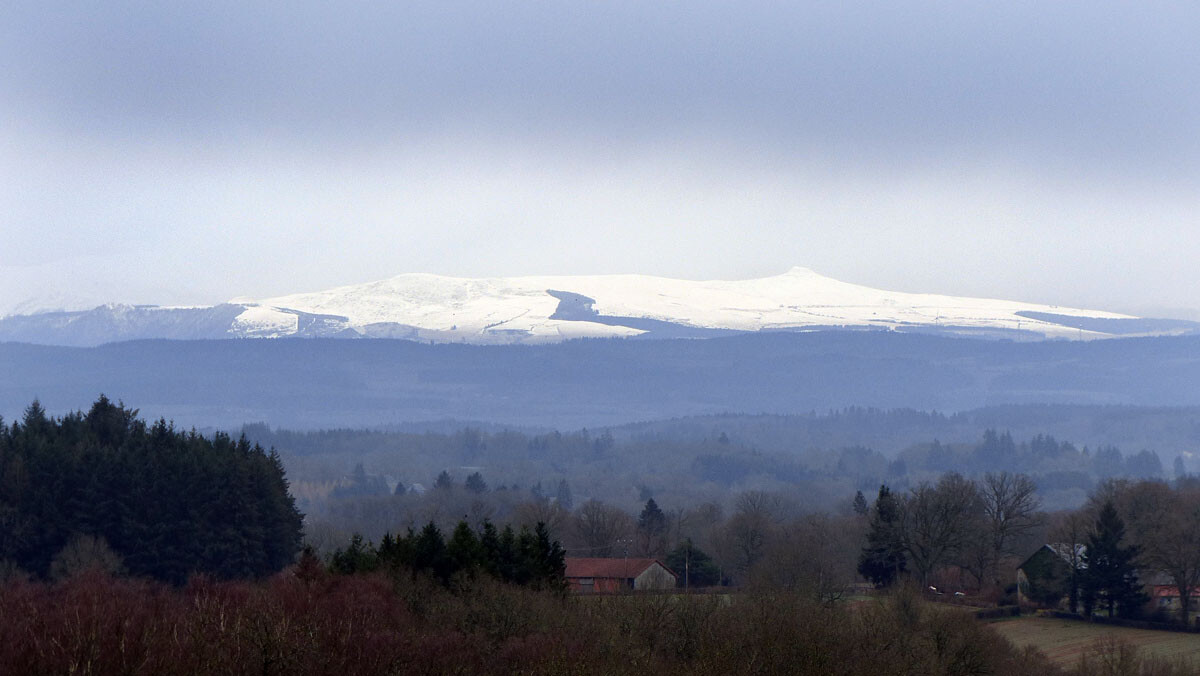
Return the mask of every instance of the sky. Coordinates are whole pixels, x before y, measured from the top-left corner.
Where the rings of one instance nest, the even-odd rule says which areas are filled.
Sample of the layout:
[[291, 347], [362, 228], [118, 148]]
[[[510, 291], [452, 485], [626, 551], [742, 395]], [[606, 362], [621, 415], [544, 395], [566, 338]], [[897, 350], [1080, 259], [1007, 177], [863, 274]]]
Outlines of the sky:
[[471, 277], [635, 272], [693, 279], [738, 279], [780, 274], [796, 264], [845, 281], [904, 291], [976, 295], [1200, 320], [1200, 4], [1172, 2], [788, 2], [380, 2], [6, 1], [0, 13], [0, 312], [104, 302], [205, 305], [238, 296], [265, 297], [422, 272]]

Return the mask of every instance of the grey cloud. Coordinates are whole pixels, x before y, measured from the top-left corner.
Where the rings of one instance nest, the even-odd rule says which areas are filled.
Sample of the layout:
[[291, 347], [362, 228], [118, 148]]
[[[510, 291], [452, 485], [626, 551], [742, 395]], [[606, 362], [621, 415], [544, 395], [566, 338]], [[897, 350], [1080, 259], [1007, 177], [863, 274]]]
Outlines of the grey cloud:
[[1195, 39], [1200, 7], [1189, 3], [1068, 2], [778, 3], [751, 2], [387, 3], [79, 3], [70, 5], [18, 3], [5, 11], [4, 61], [22, 65], [4, 79], [6, 100], [71, 128], [106, 135], [160, 133], [223, 139], [275, 133], [292, 142], [367, 144], [383, 136], [409, 137], [448, 129], [500, 134], [583, 133], [634, 142], [671, 130], [720, 135], [793, 152], [809, 148], [865, 159], [895, 159], [914, 152], [989, 153], [1026, 151], [1029, 156], [1195, 168], [1200, 107], [1200, 50]]

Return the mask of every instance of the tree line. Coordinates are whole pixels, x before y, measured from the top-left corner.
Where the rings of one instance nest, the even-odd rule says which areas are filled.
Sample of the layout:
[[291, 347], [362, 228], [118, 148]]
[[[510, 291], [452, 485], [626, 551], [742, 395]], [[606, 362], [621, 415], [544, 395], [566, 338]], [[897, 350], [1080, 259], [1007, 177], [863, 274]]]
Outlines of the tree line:
[[[447, 540], [435, 523], [429, 522], [418, 532], [410, 528], [404, 535], [386, 534], [377, 546], [355, 534], [346, 548], [340, 548], [331, 554], [328, 566], [331, 572], [342, 574], [366, 573], [383, 570], [393, 574], [428, 575], [445, 587], [465, 584], [484, 575], [506, 583], [536, 589], [565, 590], [565, 553], [558, 541], [552, 540], [544, 524], [539, 522], [534, 529], [522, 528], [518, 534], [510, 525], [500, 529], [487, 520], [477, 532], [461, 520]], [[311, 550], [306, 550], [306, 556], [316, 556]]]
[[[1150, 448], [1130, 452], [1111, 445], [1081, 446], [1040, 432], [1022, 440], [1002, 428], [984, 428], [975, 442], [917, 441], [887, 453], [868, 445], [794, 446], [783, 452], [758, 445], [759, 432], [738, 433], [750, 423], [738, 418], [717, 418], [708, 429], [652, 427], [654, 434], [631, 429], [541, 433], [465, 428], [452, 432], [413, 433], [341, 430], [301, 433], [248, 425], [246, 434], [280, 449], [301, 509], [321, 520], [341, 502], [423, 492], [452, 483], [466, 487], [497, 507], [496, 520], [509, 518], [504, 506], [544, 496], [577, 503], [594, 498], [629, 509], [651, 495], [675, 504], [697, 505], [709, 501], [724, 501], [745, 490], [790, 491], [802, 496], [809, 510], [830, 510], [855, 491], [874, 492], [882, 483], [902, 492], [949, 471], [976, 477], [989, 472], [1023, 473], [1037, 482], [1044, 506], [1051, 510], [1077, 507], [1099, 483], [1109, 478], [1167, 478], [1186, 475], [1191, 469], [1182, 458], [1162, 458]], [[840, 430], [847, 420], [876, 419], [880, 426], [906, 416], [849, 412], [819, 419]], [[832, 441], [853, 439], [848, 433], [814, 437]], [[784, 442], [770, 435], [771, 447]]]
[[21, 420], [6, 425], [0, 420], [0, 565], [42, 577], [70, 572], [71, 568], [98, 563], [109, 568], [180, 584], [196, 572], [224, 579], [261, 577], [272, 574], [293, 562], [302, 540], [302, 517], [291, 498], [278, 453], [219, 432], [211, 438], [177, 430], [162, 419], [150, 426], [137, 417], [137, 411], [100, 397], [89, 410], [52, 418], [36, 400], [26, 410]]

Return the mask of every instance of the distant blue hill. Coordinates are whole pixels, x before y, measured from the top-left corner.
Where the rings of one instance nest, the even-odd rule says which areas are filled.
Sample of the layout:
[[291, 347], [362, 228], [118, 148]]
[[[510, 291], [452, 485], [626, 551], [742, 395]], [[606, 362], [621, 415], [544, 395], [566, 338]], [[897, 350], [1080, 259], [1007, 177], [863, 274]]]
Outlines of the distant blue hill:
[[581, 340], [542, 346], [476, 346], [388, 340], [279, 339], [275, 340], [129, 341], [82, 349], [0, 342], [0, 413], [10, 420], [37, 396], [52, 412], [85, 407], [101, 392], [139, 407], [145, 416], [170, 418], [183, 425], [235, 427], [257, 421], [293, 428], [390, 425], [449, 418], [562, 429], [717, 413], [800, 413], [854, 406], [959, 411], [991, 405], [1041, 403], [1158, 406], [1200, 406], [1200, 336], [1088, 341], [986, 341], [892, 332], [833, 332], [756, 334], [701, 340]]

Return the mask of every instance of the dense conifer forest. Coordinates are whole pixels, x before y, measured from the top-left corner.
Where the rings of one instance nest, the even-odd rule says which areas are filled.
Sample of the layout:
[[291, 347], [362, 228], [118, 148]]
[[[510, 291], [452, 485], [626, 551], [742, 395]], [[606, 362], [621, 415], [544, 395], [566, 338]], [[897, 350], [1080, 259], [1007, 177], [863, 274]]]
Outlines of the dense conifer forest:
[[262, 577], [276, 572], [293, 562], [302, 539], [302, 518], [290, 496], [279, 456], [245, 440], [218, 433], [210, 437], [178, 430], [161, 419], [149, 426], [132, 410], [101, 396], [86, 413], [78, 412], [53, 419], [36, 400], [20, 420], [0, 427], [0, 563], [41, 577], [56, 576], [93, 564], [178, 584], [197, 572], [223, 579]]

